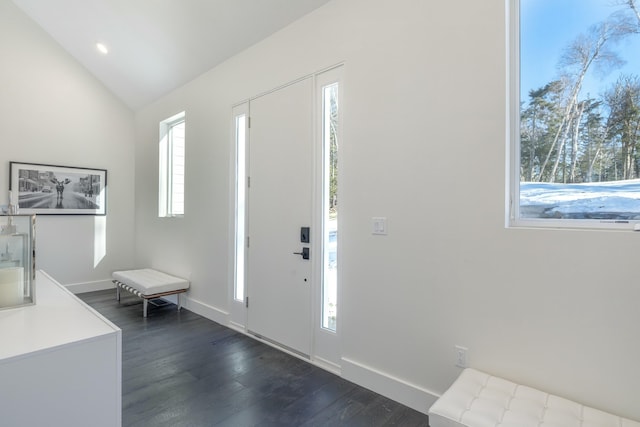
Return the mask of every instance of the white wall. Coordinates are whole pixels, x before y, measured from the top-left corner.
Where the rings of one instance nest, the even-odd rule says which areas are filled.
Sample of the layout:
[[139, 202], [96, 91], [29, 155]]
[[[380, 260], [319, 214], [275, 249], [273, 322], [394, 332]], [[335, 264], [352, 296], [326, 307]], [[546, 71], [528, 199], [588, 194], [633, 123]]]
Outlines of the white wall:
[[[640, 235], [627, 232], [508, 229], [504, 228], [506, 103], [505, 11], [504, 2], [396, 0], [336, 0], [136, 114], [136, 236], [138, 264], [155, 266], [181, 274], [191, 274], [190, 305], [208, 309], [212, 318], [223, 319], [228, 303], [230, 149], [231, 107], [236, 102], [332, 64], [345, 61], [344, 140], [341, 146], [341, 239], [342, 298], [340, 308], [343, 344], [343, 375], [425, 411], [435, 396], [444, 391], [460, 371], [454, 365], [454, 344], [468, 346], [471, 366], [640, 420], [640, 371], [635, 365], [640, 354], [640, 289], [635, 268]], [[157, 144], [158, 122], [184, 109], [187, 115], [186, 218], [166, 220], [157, 218]], [[371, 236], [372, 216], [387, 216], [389, 236]]]
[[86, 216], [38, 216], [36, 229], [37, 245], [36, 267], [46, 271], [64, 285], [74, 285], [75, 291], [108, 285], [112, 270], [133, 266], [134, 246], [134, 118], [133, 113], [37, 26], [8, 0], [0, 0], [0, 205], [8, 204], [9, 161], [107, 169], [107, 215], [102, 217]]

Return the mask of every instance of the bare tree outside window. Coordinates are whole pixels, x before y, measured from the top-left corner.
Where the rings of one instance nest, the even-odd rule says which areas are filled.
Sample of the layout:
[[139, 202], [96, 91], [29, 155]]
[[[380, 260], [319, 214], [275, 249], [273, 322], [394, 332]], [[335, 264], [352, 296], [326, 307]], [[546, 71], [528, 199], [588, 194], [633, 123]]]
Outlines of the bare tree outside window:
[[[520, 0], [520, 74], [518, 172], [519, 218], [554, 219], [640, 220], [640, 17], [637, 0], [561, 0]], [[556, 68], [544, 67], [551, 53]]]

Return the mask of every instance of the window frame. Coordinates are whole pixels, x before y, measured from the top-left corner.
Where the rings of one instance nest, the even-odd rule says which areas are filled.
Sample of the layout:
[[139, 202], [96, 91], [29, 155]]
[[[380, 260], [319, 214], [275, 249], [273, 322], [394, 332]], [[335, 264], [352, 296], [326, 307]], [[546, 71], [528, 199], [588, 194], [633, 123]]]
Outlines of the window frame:
[[[184, 198], [182, 206], [183, 210], [177, 212], [174, 210], [173, 199], [176, 195], [174, 178], [175, 159], [173, 133], [173, 129], [177, 126], [184, 123], [185, 127], [185, 144], [183, 157], [185, 161], [183, 168], [183, 180], [186, 174], [186, 117], [185, 110], [160, 122], [159, 137], [159, 175], [158, 208], [158, 216], [162, 218], [180, 218], [185, 216]], [[183, 197], [185, 193], [184, 181], [181, 186]]]
[[635, 230], [636, 227], [640, 227], [640, 220], [573, 219], [525, 218], [520, 218], [520, 157], [521, 153], [520, 132], [521, 119], [520, 68], [520, 6], [521, 0], [505, 0], [506, 36], [506, 70], [507, 74], [506, 85], [507, 120], [506, 129], [507, 142], [506, 147], [506, 163], [507, 168], [506, 181], [505, 219], [506, 227], [519, 228], [568, 229], [620, 230]]

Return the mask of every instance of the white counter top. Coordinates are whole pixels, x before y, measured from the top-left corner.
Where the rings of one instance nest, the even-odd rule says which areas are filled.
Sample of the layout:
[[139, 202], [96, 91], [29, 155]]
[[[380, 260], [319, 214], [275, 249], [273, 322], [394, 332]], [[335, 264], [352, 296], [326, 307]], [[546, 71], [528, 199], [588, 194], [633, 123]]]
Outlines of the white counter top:
[[2, 342], [0, 346], [0, 361], [21, 357], [32, 353], [94, 339], [119, 331], [119, 328], [94, 310], [83, 303], [78, 303], [79, 299], [43, 271], [37, 271], [36, 276], [36, 305], [0, 310], [0, 335]]

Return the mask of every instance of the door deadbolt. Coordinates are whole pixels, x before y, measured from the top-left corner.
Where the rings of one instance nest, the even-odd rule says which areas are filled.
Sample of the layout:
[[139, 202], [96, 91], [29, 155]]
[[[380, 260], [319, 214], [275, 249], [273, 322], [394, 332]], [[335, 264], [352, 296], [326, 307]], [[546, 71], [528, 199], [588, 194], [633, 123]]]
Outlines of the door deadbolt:
[[294, 252], [293, 254], [301, 255], [303, 259], [308, 260], [310, 257], [310, 251], [308, 247], [303, 247], [301, 252]]
[[303, 243], [310, 243], [310, 227], [301, 227], [300, 232], [300, 242]]

